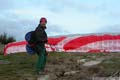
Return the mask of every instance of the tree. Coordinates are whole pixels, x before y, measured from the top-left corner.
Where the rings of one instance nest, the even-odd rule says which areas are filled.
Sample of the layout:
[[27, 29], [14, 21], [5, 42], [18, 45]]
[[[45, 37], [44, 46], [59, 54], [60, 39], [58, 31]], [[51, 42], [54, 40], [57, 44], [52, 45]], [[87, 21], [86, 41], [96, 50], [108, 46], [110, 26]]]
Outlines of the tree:
[[1, 34], [0, 37], [0, 43], [5, 44], [7, 44], [11, 42], [15, 42], [17, 40], [12, 36], [8, 36], [7, 33], [3, 33], [5, 34]]

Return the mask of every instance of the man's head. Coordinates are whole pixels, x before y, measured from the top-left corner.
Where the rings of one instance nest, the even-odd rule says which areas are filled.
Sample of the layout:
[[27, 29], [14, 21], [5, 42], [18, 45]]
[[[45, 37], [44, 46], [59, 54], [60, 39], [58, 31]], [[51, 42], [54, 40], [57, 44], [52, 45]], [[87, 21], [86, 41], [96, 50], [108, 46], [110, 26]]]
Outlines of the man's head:
[[40, 20], [40, 25], [44, 28], [46, 29], [47, 19], [44, 17], [43, 16]]

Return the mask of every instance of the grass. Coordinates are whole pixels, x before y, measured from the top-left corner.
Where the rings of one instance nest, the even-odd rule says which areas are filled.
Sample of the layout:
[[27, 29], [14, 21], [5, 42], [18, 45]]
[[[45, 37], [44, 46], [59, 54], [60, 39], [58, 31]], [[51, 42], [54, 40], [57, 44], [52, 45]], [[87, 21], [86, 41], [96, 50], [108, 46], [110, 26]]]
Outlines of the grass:
[[34, 67], [36, 59], [36, 56], [31, 56], [25, 53], [21, 53], [17, 54], [13, 54], [6, 56], [0, 55], [0, 60], [8, 61], [11, 63], [9, 64], [1, 64], [0, 69], [0, 80], [9, 80], [7, 79], [12, 80], [18, 80], [19, 78], [23, 79], [21, 78], [25, 78], [25, 74], [30, 73], [31, 76], [34, 76]]
[[[30, 78], [34, 78], [31, 80], [36, 80], [35, 67], [36, 62], [37, 58], [37, 55], [30, 55], [26, 53], [18, 53], [16, 54], [11, 54], [6, 56], [2, 55], [0, 55], [0, 60], [8, 61], [11, 63], [9, 64], [0, 64], [0, 80], [22, 80], [32, 77]], [[50, 53], [49, 57], [53, 57], [52, 58], [56, 57], [65, 58], [67, 54], [61, 53], [60, 54], [58, 53], [52, 52], [54, 53]], [[49, 63], [51, 60], [51, 58], [49, 58], [48, 61]]]
[[[0, 55], [0, 60], [8, 61], [11, 63], [9, 64], [0, 64], [0, 80], [29, 80], [30, 77], [31, 79], [32, 80], [36, 80], [36, 75], [34, 69], [35, 71], [35, 64], [37, 59], [37, 55], [34, 55], [32, 56], [26, 53], [19, 53], [15, 54], [11, 54], [6, 56]], [[68, 59], [73, 59], [71, 58], [77, 59], [77, 57], [80, 57], [80, 59], [92, 59], [94, 55], [97, 59], [98, 58], [106, 56], [110, 56], [109, 55], [103, 54], [78, 54], [72, 55], [75, 53], [71, 54], [64, 53], [60, 52], [62, 53], [56, 52], [53, 52], [49, 53], [49, 54], [47, 62], [52, 62], [54, 60], [65, 59], [63, 60]], [[120, 70], [119, 67], [120, 69], [120, 60], [119, 56], [115, 57], [117, 56], [113, 56], [113, 57], [106, 59], [98, 66], [103, 68], [102, 69], [101, 71], [105, 74], [102, 75], [107, 75], [112, 73], [113, 72]]]

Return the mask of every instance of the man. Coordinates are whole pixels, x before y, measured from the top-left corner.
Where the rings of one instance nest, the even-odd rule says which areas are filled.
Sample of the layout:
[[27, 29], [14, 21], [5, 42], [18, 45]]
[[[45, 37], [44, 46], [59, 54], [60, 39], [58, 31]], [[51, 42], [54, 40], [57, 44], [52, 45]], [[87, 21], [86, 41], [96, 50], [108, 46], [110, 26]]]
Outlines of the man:
[[36, 65], [36, 70], [37, 74], [40, 74], [44, 73], [44, 69], [46, 64], [46, 60], [47, 56], [45, 46], [45, 42], [46, 44], [48, 40], [47, 39], [47, 35], [45, 31], [47, 22], [47, 19], [43, 17], [40, 19], [40, 22], [38, 26], [35, 30], [32, 35], [32, 41], [31, 42], [35, 43], [34, 47], [34, 51], [37, 53], [38, 57], [38, 59]]

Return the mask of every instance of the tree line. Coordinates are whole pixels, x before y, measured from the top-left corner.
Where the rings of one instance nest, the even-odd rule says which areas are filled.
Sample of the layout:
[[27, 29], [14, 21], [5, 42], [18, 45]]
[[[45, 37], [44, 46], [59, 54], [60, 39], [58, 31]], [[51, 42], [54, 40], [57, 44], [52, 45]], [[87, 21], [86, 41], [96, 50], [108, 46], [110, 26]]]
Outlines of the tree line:
[[15, 42], [17, 40], [12, 36], [8, 36], [7, 33], [2, 33], [4, 34], [0, 34], [0, 43], [5, 44], [7, 44], [11, 42]]

